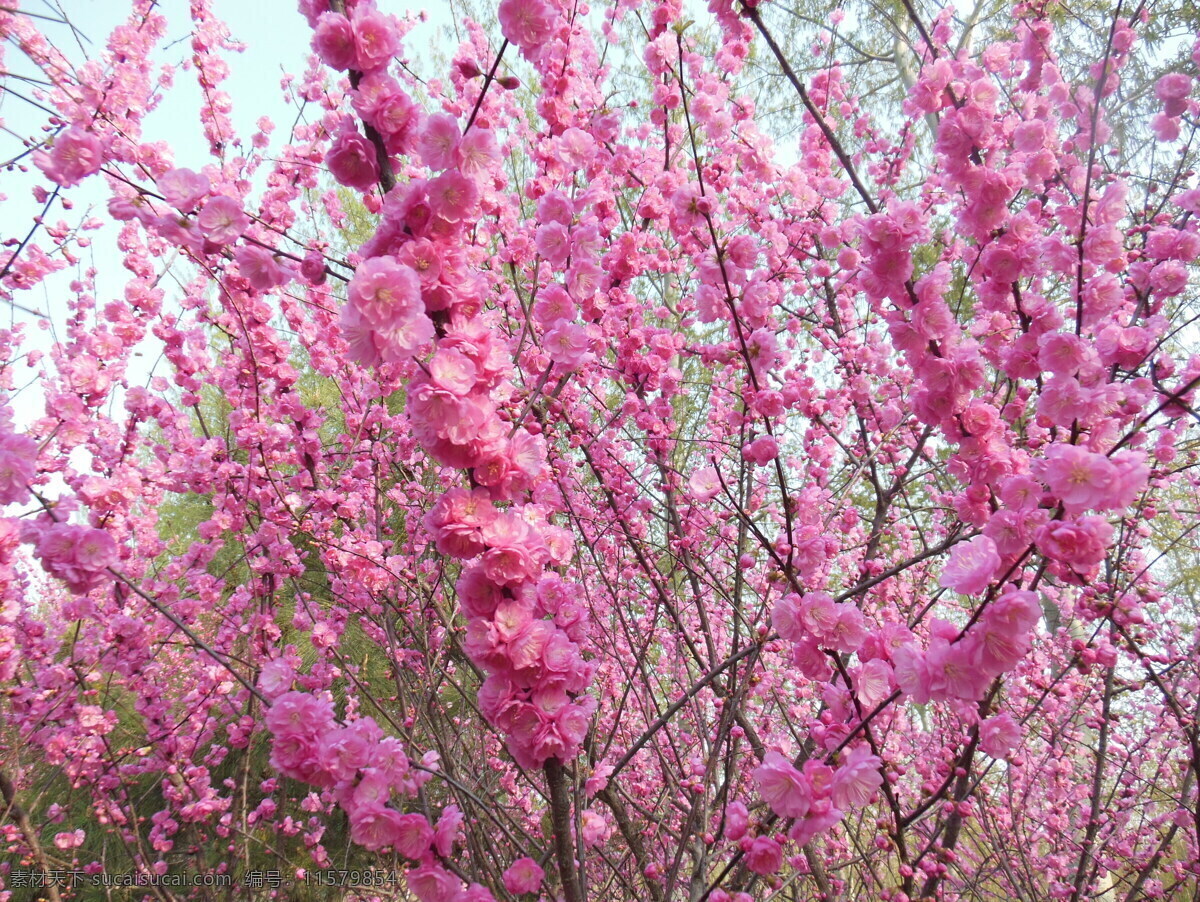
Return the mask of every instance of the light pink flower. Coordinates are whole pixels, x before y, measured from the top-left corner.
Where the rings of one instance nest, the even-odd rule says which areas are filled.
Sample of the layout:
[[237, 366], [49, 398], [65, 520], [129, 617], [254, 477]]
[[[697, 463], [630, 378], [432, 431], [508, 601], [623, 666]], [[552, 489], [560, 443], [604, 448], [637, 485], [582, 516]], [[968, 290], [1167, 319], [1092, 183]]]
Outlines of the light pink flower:
[[1021, 728], [1008, 713], [1002, 713], [981, 721], [979, 729], [979, 746], [982, 751], [994, 758], [1006, 758], [1015, 746], [1021, 741]]
[[33, 161], [47, 177], [62, 187], [72, 187], [87, 177], [99, 171], [103, 162], [103, 146], [98, 137], [75, 125], [56, 135], [50, 150], [38, 150], [33, 155]]
[[803, 774], [799, 771], [778, 751], [772, 750], [766, 753], [760, 766], [751, 772], [761, 795], [775, 813], [783, 817], [799, 817], [807, 813], [811, 799], [812, 788]]
[[502, 0], [497, 11], [502, 33], [504, 37], [524, 50], [529, 51], [541, 46], [552, 36], [555, 23], [555, 11], [545, 0]]
[[976, 537], [968, 542], [961, 542], [952, 549], [950, 558], [939, 580], [939, 585], [965, 595], [975, 595], [984, 593], [1001, 562], [995, 543], [989, 536], [984, 535]]
[[190, 212], [211, 191], [211, 184], [207, 176], [186, 168], [177, 168], [168, 171], [158, 179], [157, 184], [159, 191], [168, 202], [183, 212]]
[[210, 241], [216, 244], [224, 245], [233, 243], [244, 233], [250, 222], [249, 217], [242, 208], [241, 203], [230, 197], [219, 195], [208, 200], [197, 217], [197, 224], [202, 234]]
[[869, 745], [863, 744], [856, 747], [845, 755], [841, 765], [835, 773], [832, 785], [832, 798], [835, 805], [841, 809], [866, 806], [876, 791], [882, 786], [883, 777], [880, 771], [882, 763], [878, 757], [871, 752]]

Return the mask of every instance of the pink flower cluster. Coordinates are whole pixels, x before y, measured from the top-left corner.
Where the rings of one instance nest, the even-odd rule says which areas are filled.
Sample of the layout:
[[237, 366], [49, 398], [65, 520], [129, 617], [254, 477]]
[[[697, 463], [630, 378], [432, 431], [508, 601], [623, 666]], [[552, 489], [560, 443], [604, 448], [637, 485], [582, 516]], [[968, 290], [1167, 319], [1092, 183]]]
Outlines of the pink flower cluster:
[[35, 553], [48, 574], [64, 581], [72, 592], [84, 594], [104, 582], [106, 570], [118, 562], [119, 553], [116, 543], [107, 531], [82, 525], [56, 523], [46, 526], [30, 526], [26, 537], [35, 541]]
[[[865, 745], [859, 745], [845, 754], [842, 763], [835, 769], [814, 759], [807, 760], [799, 770], [780, 752], [773, 750], [765, 754], [762, 764], [751, 773], [761, 795], [776, 815], [794, 820], [788, 836], [802, 846], [840, 821], [848, 808], [866, 806], [883, 784], [880, 759]], [[741, 841], [750, 869], [762, 874], [772, 873], [779, 869], [778, 844], [771, 842], [776, 852], [761, 844], [766, 837], [743, 837]]]
[[895, 679], [902, 690], [918, 704], [954, 699], [975, 700], [982, 696], [993, 679], [1014, 667], [1029, 652], [1032, 642], [1032, 631], [1042, 613], [1037, 594], [1027, 590], [1011, 589], [986, 607], [978, 620], [962, 636], [956, 626], [936, 618], [931, 622], [929, 647], [923, 652], [912, 642], [906, 642], [892, 652]]
[[[432, 172], [428, 179], [415, 178], [392, 189], [383, 201], [377, 233], [361, 248], [363, 259], [351, 281], [341, 323], [353, 359], [367, 366], [404, 362], [433, 341], [433, 353], [407, 385], [407, 411], [416, 438], [434, 461], [469, 472], [473, 489], [451, 488], [437, 501], [424, 522], [440, 553], [473, 563], [464, 569], [457, 588], [463, 610], [469, 619], [465, 649], [473, 661], [490, 674], [479, 692], [484, 715], [507, 735], [510, 752], [523, 767], [539, 767], [551, 758], [566, 760], [578, 753], [596, 703], [584, 693], [595, 669], [583, 661], [581, 645], [587, 630], [576, 586], [544, 572], [571, 559], [570, 534], [548, 522], [546, 509], [519, 500], [545, 476], [546, 446], [542, 436], [500, 418], [497, 396], [512, 365], [506, 342], [482, 314], [483, 279], [469, 272], [462, 233], [477, 215], [499, 154], [491, 130], [475, 122], [464, 136], [455, 117], [441, 113], [421, 117], [398, 83], [386, 74], [387, 62], [400, 49], [396, 23], [360, 2], [348, 17], [326, 12], [315, 17], [314, 47], [329, 66], [362, 72], [352, 99], [356, 111], [381, 137], [387, 154], [416, 153]], [[338, 181], [366, 192], [374, 188], [380, 176], [377, 149], [347, 119], [326, 160]], [[582, 327], [568, 321], [576, 310], [563, 291], [566, 303], [538, 308], [550, 358], [568, 369], [580, 365], [589, 343]], [[500, 16], [508, 37], [527, 50], [548, 38], [557, 14], [544, 0], [501, 3]], [[578, 243], [581, 257], [594, 256], [598, 235], [568, 236], [570, 216], [565, 207], [556, 239]], [[579, 265], [568, 282], [579, 295], [591, 297], [600, 269]], [[557, 253], [553, 234], [542, 240], [548, 255]]]
[[539, 767], [552, 757], [566, 761], [578, 754], [597, 703], [586, 692], [595, 668], [583, 660], [581, 647], [586, 626], [577, 585], [548, 574], [537, 582], [497, 583], [495, 577], [507, 579], [513, 571], [506, 562], [497, 570], [488, 556], [498, 549], [505, 556], [527, 558], [527, 550], [511, 544], [505, 548], [489, 547], [481, 562], [465, 570], [457, 588], [465, 612], [470, 615], [464, 649], [474, 662], [489, 673], [479, 692], [480, 708], [489, 721], [506, 734], [509, 751], [522, 767]]
[[414, 861], [420, 860], [434, 844], [435, 830], [422, 814], [404, 814], [389, 805], [393, 796], [414, 797], [430, 775], [413, 768], [398, 739], [387, 737], [372, 718], [364, 717], [338, 727], [331, 702], [327, 698], [296, 691], [287, 691], [275, 698], [266, 716], [266, 724], [273, 737], [270, 763], [284, 775], [331, 791], [349, 818], [352, 840], [373, 851], [393, 850]]

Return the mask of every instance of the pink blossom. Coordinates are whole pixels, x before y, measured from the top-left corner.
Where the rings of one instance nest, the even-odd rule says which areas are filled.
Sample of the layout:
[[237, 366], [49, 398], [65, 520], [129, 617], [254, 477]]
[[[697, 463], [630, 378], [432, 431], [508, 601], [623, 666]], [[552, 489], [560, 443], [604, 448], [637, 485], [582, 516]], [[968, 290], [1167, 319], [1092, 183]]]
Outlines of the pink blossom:
[[1064, 503], [1070, 512], [1077, 512], [1091, 508], [1104, 508], [1114, 490], [1118, 476], [1117, 469], [1107, 457], [1071, 444], [1055, 444], [1047, 451], [1044, 475], [1047, 485]]
[[585, 329], [581, 325], [559, 321], [544, 337], [543, 344], [552, 360], [567, 370], [577, 369], [584, 361], [590, 357], [588, 336]]
[[1009, 714], [1002, 713], [982, 721], [979, 728], [979, 746], [982, 751], [994, 758], [1006, 758], [1015, 746], [1021, 741], [1021, 728]]
[[273, 659], [262, 666], [259, 676], [258, 688], [268, 699], [273, 700], [284, 693], [290, 690], [296, 676], [295, 670], [287, 658], [281, 657]]
[[0, 504], [6, 504], [24, 502], [29, 496], [29, 487], [35, 476], [38, 450], [37, 442], [28, 436], [7, 432], [0, 435]]
[[955, 545], [948, 562], [939, 581], [940, 585], [965, 595], [978, 595], [985, 591], [1000, 565], [1000, 561], [995, 542], [984, 534], [966, 542]]
[[242, 275], [256, 291], [268, 291], [288, 280], [289, 275], [269, 251], [255, 245], [243, 245], [235, 250], [234, 258]]
[[447, 222], [456, 223], [468, 218], [473, 214], [478, 203], [479, 192], [475, 182], [455, 169], [448, 169], [428, 184], [428, 195], [430, 207], [434, 215]]
[[348, 300], [373, 328], [382, 329], [424, 315], [419, 279], [413, 270], [396, 262], [393, 257], [375, 257], [362, 262], [351, 281], [347, 293]]
[[320, 16], [315, 27], [312, 42], [313, 49], [326, 65], [336, 70], [343, 71], [354, 67], [356, 62], [356, 53], [353, 30], [350, 21], [342, 13], [326, 12]]
[[49, 150], [38, 150], [33, 155], [33, 161], [50, 180], [63, 187], [71, 187], [100, 170], [104, 159], [103, 146], [97, 136], [77, 126], [73, 126], [56, 135]]
[[544, 0], [502, 0], [497, 10], [502, 33], [506, 39], [527, 52], [538, 48], [552, 36], [556, 18], [553, 8]]
[[799, 817], [807, 813], [811, 798], [812, 788], [803, 774], [799, 771], [778, 751], [772, 750], [766, 753], [761, 764], [752, 774], [761, 795], [774, 812], [781, 817]]
[[582, 817], [583, 825], [582, 831], [585, 847], [594, 848], [604, 843], [613, 830], [603, 815], [592, 809], [584, 810]]
[[760, 836], [749, 841], [744, 848], [746, 867], [752, 872], [763, 875], [775, 874], [782, 865], [782, 850], [779, 844], [769, 837], [765, 836]]
[[234, 243], [244, 233], [250, 222], [249, 216], [245, 213], [240, 203], [229, 196], [219, 195], [208, 200], [197, 217], [197, 224], [202, 234], [211, 242], [222, 245]]
[[448, 805], [443, 811], [436, 824], [434, 829], [433, 846], [439, 856], [446, 857], [450, 856], [465, 819], [459, 808], [455, 805]]
[[400, 835], [402, 816], [395, 810], [382, 805], [364, 805], [356, 807], [350, 814], [351, 839], [356, 843], [371, 851], [379, 851], [390, 848], [396, 843]]
[[158, 179], [157, 184], [159, 190], [167, 201], [182, 212], [191, 212], [211, 190], [211, 183], [206, 176], [185, 168], [171, 169]]
[[325, 163], [331, 173], [340, 184], [363, 191], [373, 188], [379, 181], [379, 168], [375, 149], [367, 139], [351, 125], [347, 125], [339, 133], [335, 141], [325, 156]]
[[1066, 564], [1079, 573], [1087, 573], [1104, 558], [1105, 553], [1112, 541], [1113, 528], [1104, 518], [1094, 515], [1088, 515], [1070, 520], [1052, 521], [1036, 531], [1035, 540], [1040, 550], [1049, 558]]
[[74, 848], [78, 848], [82, 846], [86, 837], [85, 831], [81, 829], [77, 829], [71, 832], [60, 832], [54, 835], [54, 844], [58, 849], [66, 851]]
[[524, 857], [515, 861], [502, 875], [505, 888], [509, 893], [516, 895], [538, 892], [545, 875], [544, 871], [532, 858]]
[[749, 825], [749, 813], [744, 803], [735, 800], [727, 806], [725, 813], [725, 832], [727, 837], [734, 841], [740, 840], [747, 832]]
[[882, 763], [878, 757], [872, 753], [868, 745], [862, 744], [857, 746], [845, 755], [841, 765], [835, 773], [832, 785], [832, 798], [836, 806], [841, 809], [866, 806], [876, 791], [882, 786], [883, 777], [880, 771]]
[[400, 855], [413, 860], [419, 860], [431, 846], [434, 838], [434, 831], [425, 816], [414, 813], [400, 816], [394, 819], [395, 829], [392, 843]]
[[364, 72], [369, 72], [386, 66], [400, 50], [400, 40], [393, 18], [380, 12], [371, 5], [363, 3], [354, 10], [352, 17], [354, 40], [358, 69]]
[[461, 883], [458, 878], [430, 859], [426, 859], [422, 864], [408, 871], [405, 876], [408, 888], [420, 902], [456, 902], [456, 897], [461, 893]]
[[778, 444], [775, 438], [768, 435], [764, 435], [747, 444], [743, 449], [743, 456], [746, 460], [763, 466], [778, 457]]
[[721, 484], [720, 479], [715, 468], [710, 466], [701, 468], [694, 473], [688, 480], [688, 491], [695, 500], [702, 503], [716, 497], [721, 491]]
[[423, 162], [432, 170], [444, 170], [454, 166], [456, 153], [461, 137], [460, 125], [455, 118], [447, 114], [439, 113], [427, 117], [417, 140], [417, 149]]

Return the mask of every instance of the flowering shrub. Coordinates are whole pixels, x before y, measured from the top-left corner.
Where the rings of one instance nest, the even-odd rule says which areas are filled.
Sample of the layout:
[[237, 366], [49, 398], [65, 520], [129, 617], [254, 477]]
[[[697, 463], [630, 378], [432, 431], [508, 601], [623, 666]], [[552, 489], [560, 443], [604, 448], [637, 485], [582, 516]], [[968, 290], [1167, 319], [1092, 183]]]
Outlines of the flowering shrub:
[[[206, 0], [190, 2], [190, 61], [208, 153], [149, 139], [147, 114], [174, 98], [156, 57], [173, 32], [157, 3], [135, 0], [101, 57], [76, 67], [32, 15], [0, 9], [0, 31], [35, 68], [47, 128], [14, 163], [36, 180], [33, 230], [4, 244], [0, 288], [16, 315], [60, 324], [44, 353], [23, 320], [0, 332], [0, 504], [1, 765], [6, 851], [19, 866], [165, 875], [192, 867], [231, 876], [244, 894], [300, 898], [307, 878], [348, 862], [399, 874], [401, 897], [433, 902], [505, 900], [1054, 899], [1173, 897], [1199, 881], [1200, 657], [1192, 598], [1196, 451], [1195, 266], [1200, 255], [1200, 188], [1194, 186], [1197, 36], [1162, 42], [1146, 9], [1073, 25], [1051, 4], [1004, 5], [1002, 28], [977, 41], [977, 20], [906, 1], [891, 52], [903, 95], [855, 83], [885, 58], [860, 51], [840, 4], [811, 36], [788, 39], [780, 2], [504, 0], [462, 26], [452, 60], [422, 79], [409, 56], [416, 21], [369, 0], [300, 0], [312, 36], [307, 70], [284, 84], [301, 109], [285, 139], [264, 118], [247, 142], [235, 137], [224, 55], [235, 47]], [[29, 414], [16, 389], [34, 367], [46, 409]], [[106, 211], [79, 217], [71, 197], [101, 190]], [[80, 255], [93, 240], [112, 242], [99, 270]], [[800, 105], [790, 118], [767, 107], [785, 91]], [[1087, 38], [1100, 52], [1080, 65], [1071, 42]], [[264, 868], [284, 873], [290, 889], [255, 882]], [[37, 286], [61, 300], [38, 310]]]

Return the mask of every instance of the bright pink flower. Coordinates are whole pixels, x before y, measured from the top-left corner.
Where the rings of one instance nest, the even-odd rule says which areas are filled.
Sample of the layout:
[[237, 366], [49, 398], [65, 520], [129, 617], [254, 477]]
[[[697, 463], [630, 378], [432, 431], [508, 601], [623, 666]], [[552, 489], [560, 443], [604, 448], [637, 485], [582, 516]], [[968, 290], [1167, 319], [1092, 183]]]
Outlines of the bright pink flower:
[[465, 176], [456, 169], [448, 169], [428, 184], [428, 198], [431, 211], [436, 217], [451, 223], [457, 223], [472, 216], [478, 203], [479, 191], [475, 181]]
[[782, 850], [780, 845], [771, 838], [766, 836], [761, 836], [749, 841], [744, 848], [746, 866], [750, 871], [762, 875], [768, 875], [776, 873], [782, 865]]
[[29, 497], [29, 486], [35, 477], [38, 443], [28, 436], [9, 432], [0, 435], [0, 504], [23, 502]]
[[1113, 528], [1104, 518], [1096, 515], [1088, 515], [1071, 520], [1052, 521], [1039, 529], [1035, 535], [1038, 548], [1049, 558], [1066, 564], [1079, 573], [1087, 573], [1104, 558], [1107, 549], [1112, 542]]
[[168, 202], [184, 213], [189, 212], [211, 191], [211, 183], [206, 176], [186, 168], [171, 169], [158, 179], [157, 184], [159, 191]]
[[1026, 590], [1013, 590], [1007, 592], [987, 607], [982, 617], [972, 629], [971, 634], [977, 642], [973, 647], [978, 665], [984, 670], [994, 675], [1009, 670], [1028, 653], [1031, 643], [1030, 633], [1038, 621], [1041, 611], [1036, 593]]
[[612, 828], [602, 814], [596, 811], [590, 809], [583, 811], [582, 820], [582, 831], [585, 847], [594, 848], [604, 843], [612, 832]]
[[461, 883], [458, 878], [430, 859], [426, 859], [421, 865], [408, 871], [406, 877], [408, 888], [420, 902], [456, 902], [456, 897], [461, 893]]
[[423, 162], [432, 170], [443, 170], [455, 166], [455, 155], [461, 136], [459, 122], [453, 117], [444, 113], [438, 113], [427, 117], [417, 140], [417, 149]]
[[538, 254], [552, 266], [556, 268], [561, 268], [565, 266], [571, 250], [570, 237], [566, 226], [557, 222], [549, 222], [541, 225], [537, 228], [535, 238]]
[[47, 177], [62, 187], [71, 187], [100, 170], [104, 159], [103, 146], [96, 136], [75, 125], [56, 135], [50, 150], [38, 150], [33, 155], [33, 161]]
[[698, 502], [707, 502], [721, 493], [721, 484], [720, 479], [715, 468], [710, 466], [699, 469], [688, 480], [688, 490], [691, 496]]
[[578, 324], [560, 321], [543, 337], [543, 345], [553, 361], [568, 370], [576, 369], [590, 356], [588, 335], [584, 327]]
[[985, 535], [954, 546], [949, 561], [943, 571], [938, 584], [965, 595], [978, 595], [985, 591], [1000, 565], [1000, 558], [994, 541]]
[[55, 835], [54, 840], [54, 845], [59, 849], [64, 851], [82, 846], [86, 837], [85, 831], [77, 828], [74, 832], [60, 832]]
[[856, 747], [845, 755], [841, 765], [835, 773], [832, 785], [832, 798], [836, 806], [841, 809], [866, 806], [884, 781], [880, 770], [882, 763], [878, 757], [871, 752], [869, 745], [863, 744]]
[[743, 456], [746, 460], [763, 466], [778, 457], [778, 444], [775, 438], [768, 435], [764, 435], [747, 444], [743, 449]]
[[791, 642], [799, 642], [808, 637], [809, 633], [801, 618], [801, 597], [793, 593], [779, 597], [772, 609], [772, 624], [781, 637]]
[[860, 702], [867, 711], [873, 709], [891, 694], [893, 682], [892, 668], [883, 658], [873, 658], [862, 665], [854, 674], [854, 685], [856, 694]]
[[452, 854], [453, 848], [465, 819], [459, 808], [455, 805], [448, 805], [443, 811], [434, 828], [433, 846], [439, 856], [447, 857]]
[[273, 659], [262, 666], [259, 676], [258, 688], [268, 699], [273, 700], [284, 693], [290, 690], [296, 676], [294, 668], [289, 660], [283, 657]]
[[382, 851], [395, 845], [400, 832], [401, 815], [393, 809], [380, 805], [364, 805], [355, 807], [350, 813], [351, 840], [371, 851]]
[[779, 751], [771, 750], [766, 753], [761, 765], [751, 772], [762, 796], [774, 812], [781, 817], [799, 817], [807, 813], [811, 799], [812, 787], [803, 775]]
[[320, 16], [315, 27], [312, 42], [313, 49], [324, 63], [332, 69], [344, 71], [355, 66], [356, 54], [353, 29], [349, 20], [342, 13], [326, 12]]
[[741, 801], [733, 801], [727, 807], [725, 813], [725, 832], [727, 837], [734, 841], [740, 840], [747, 833], [749, 825], [749, 811]]
[[400, 816], [395, 819], [395, 831], [392, 843], [400, 855], [413, 860], [419, 860], [429, 849], [433, 842], [434, 832], [428, 821], [423, 815], [414, 813]]
[[239, 202], [230, 197], [219, 195], [208, 200], [197, 217], [197, 224], [202, 234], [211, 242], [222, 245], [234, 243], [244, 233], [250, 222], [249, 216], [245, 212]]
[[545, 328], [551, 328], [553, 324], [559, 321], [571, 321], [575, 319], [578, 311], [575, 302], [561, 285], [553, 282], [541, 289], [533, 308], [534, 318]]
[[490, 128], [482, 128], [477, 123], [461, 140], [455, 152], [455, 158], [459, 168], [464, 174], [479, 181], [484, 179], [499, 157], [499, 153], [494, 135]]
[[354, 40], [358, 69], [364, 72], [369, 72], [386, 66], [400, 50], [400, 39], [393, 18], [380, 12], [371, 5], [363, 3], [354, 10], [352, 17]]
[[361, 263], [349, 285], [347, 293], [348, 300], [370, 325], [377, 329], [384, 329], [424, 315], [419, 278], [413, 270], [396, 262], [393, 257], [374, 257]]
[[516, 895], [538, 892], [545, 875], [544, 871], [532, 858], [524, 857], [517, 860], [508, 868], [502, 874], [505, 889], [510, 893]]
[[333, 710], [331, 702], [326, 698], [298, 691], [293, 691], [285, 693], [275, 700], [265, 717], [266, 724], [271, 733], [278, 737], [291, 735], [310, 736], [316, 737], [333, 729]]
[[857, 651], [865, 639], [867, 634], [865, 618], [861, 612], [852, 605], [844, 603], [837, 605], [837, 619], [832, 629], [825, 638], [828, 643], [839, 651], [849, 654]]
[[379, 181], [379, 168], [375, 148], [353, 125], [347, 125], [339, 133], [335, 141], [325, 156], [325, 163], [331, 173], [340, 184], [363, 191], [373, 188]]
[[815, 800], [807, 815], [797, 819], [788, 832], [788, 837], [801, 846], [805, 846], [817, 836], [835, 826], [843, 818], [843, 812], [835, 806], [831, 799]]
[[979, 747], [986, 754], [998, 759], [1007, 757], [1012, 750], [1020, 741], [1022, 733], [1019, 725], [1007, 712], [982, 720], [979, 729]]
[[1101, 509], [1107, 506], [1108, 499], [1114, 492], [1118, 477], [1117, 469], [1107, 457], [1075, 445], [1065, 444], [1055, 444], [1047, 451], [1043, 477], [1049, 487], [1065, 504], [1069, 512], [1076, 513], [1090, 508]]
[[234, 258], [240, 272], [253, 288], [259, 291], [268, 291], [288, 280], [289, 275], [270, 251], [255, 245], [244, 245], [237, 248], [234, 253]]
[[546, 0], [501, 0], [498, 10], [498, 15], [502, 33], [506, 39], [526, 51], [538, 48], [552, 36], [556, 18], [554, 10]]

